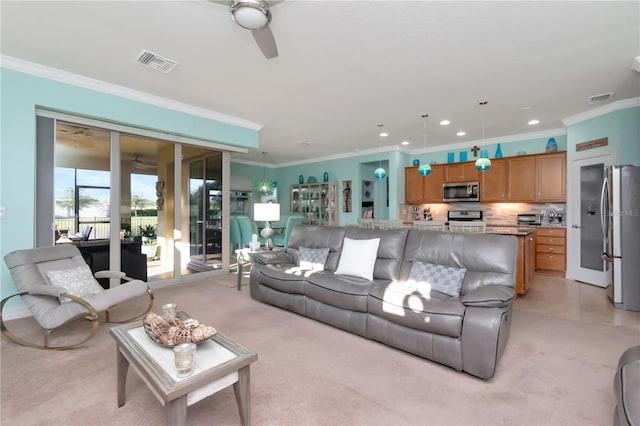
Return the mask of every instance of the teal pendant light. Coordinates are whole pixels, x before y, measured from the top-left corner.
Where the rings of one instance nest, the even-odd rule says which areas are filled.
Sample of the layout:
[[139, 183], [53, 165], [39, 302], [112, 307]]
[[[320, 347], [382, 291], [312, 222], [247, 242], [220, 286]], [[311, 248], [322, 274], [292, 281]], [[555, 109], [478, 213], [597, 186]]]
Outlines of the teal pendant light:
[[[384, 179], [386, 176], [386, 171], [383, 167], [382, 169], [381, 159], [379, 165], [379, 166], [374, 172], [374, 177], [379, 180]], [[379, 135], [380, 139], [379, 147], [381, 147], [381, 138], [389, 135], [386, 133], [381, 132]], [[378, 128], [382, 128], [384, 124], [378, 124], [377, 126]]]
[[[428, 163], [424, 163], [420, 165], [418, 169], [418, 173], [422, 176], [428, 176], [431, 172], [431, 167]], [[426, 119], [430, 115], [426, 114], [424, 114], [421, 116], [424, 120], [423, 127], [423, 145], [426, 151]]]
[[[489, 158], [483, 157], [481, 156], [475, 163], [475, 167], [478, 171], [483, 172], [489, 170], [491, 166], [491, 162]], [[484, 142], [485, 134], [485, 129], [484, 110], [482, 116], [482, 142]], [[487, 101], [479, 102], [480, 107], [486, 106], [488, 102]]]

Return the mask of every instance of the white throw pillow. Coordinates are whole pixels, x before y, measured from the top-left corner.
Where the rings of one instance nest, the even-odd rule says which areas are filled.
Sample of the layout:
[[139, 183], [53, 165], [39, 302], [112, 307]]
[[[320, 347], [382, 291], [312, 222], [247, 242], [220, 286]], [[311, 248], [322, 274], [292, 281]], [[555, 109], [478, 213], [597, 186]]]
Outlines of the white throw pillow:
[[380, 238], [369, 239], [365, 240], [356, 240], [345, 237], [338, 266], [335, 272], [336, 275], [347, 275], [365, 278], [372, 281], [375, 263], [377, 259], [377, 254], [380, 241]]
[[299, 247], [299, 261], [298, 265], [302, 270], [324, 271], [325, 267], [326, 260], [328, 256], [330, 249], [328, 248], [313, 249], [304, 247]]
[[426, 262], [414, 261], [410, 272], [409, 279], [410, 282], [415, 282], [418, 286], [426, 284], [429, 285], [431, 290], [441, 292], [453, 297], [458, 297], [462, 286], [463, 280], [467, 270], [464, 269], [433, 264]]
[[[47, 271], [46, 273], [52, 285], [64, 288], [66, 292], [82, 298], [85, 295], [100, 293], [104, 290], [94, 278], [88, 265], [85, 265], [69, 269], [53, 271]], [[59, 299], [61, 303], [71, 302], [71, 299], [62, 296]]]

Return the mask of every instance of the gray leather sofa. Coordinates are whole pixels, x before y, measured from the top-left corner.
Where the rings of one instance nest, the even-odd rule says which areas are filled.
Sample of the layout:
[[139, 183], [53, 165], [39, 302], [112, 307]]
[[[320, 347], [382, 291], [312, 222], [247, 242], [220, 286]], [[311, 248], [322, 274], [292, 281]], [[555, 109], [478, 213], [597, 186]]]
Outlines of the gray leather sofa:
[[[250, 289], [253, 298], [303, 315], [484, 379], [493, 377], [497, 363], [503, 352], [509, 335], [517, 258], [517, 239], [512, 236], [489, 234], [467, 234], [406, 229], [381, 230], [350, 227], [326, 227], [299, 225], [292, 231], [286, 253], [268, 253], [257, 256], [251, 268]], [[425, 287], [412, 286], [409, 279], [414, 261], [466, 269], [458, 297], [435, 291], [424, 291]], [[345, 237], [355, 240], [380, 238], [372, 279], [336, 274]], [[299, 271], [298, 265], [301, 248], [329, 248], [323, 272]]]
[[616, 401], [613, 424], [616, 426], [625, 426], [640, 425], [640, 345], [636, 345], [626, 350], [619, 359], [614, 380], [614, 390]]

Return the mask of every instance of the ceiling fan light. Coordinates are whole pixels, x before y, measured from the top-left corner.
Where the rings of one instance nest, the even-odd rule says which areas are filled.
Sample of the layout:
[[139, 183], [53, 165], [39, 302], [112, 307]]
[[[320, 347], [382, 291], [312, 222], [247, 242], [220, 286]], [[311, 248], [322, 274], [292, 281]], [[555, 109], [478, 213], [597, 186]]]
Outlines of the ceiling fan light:
[[271, 19], [271, 14], [267, 3], [261, 0], [236, 0], [231, 4], [230, 9], [231, 14], [234, 21], [243, 28], [253, 30], [265, 28], [269, 23]]

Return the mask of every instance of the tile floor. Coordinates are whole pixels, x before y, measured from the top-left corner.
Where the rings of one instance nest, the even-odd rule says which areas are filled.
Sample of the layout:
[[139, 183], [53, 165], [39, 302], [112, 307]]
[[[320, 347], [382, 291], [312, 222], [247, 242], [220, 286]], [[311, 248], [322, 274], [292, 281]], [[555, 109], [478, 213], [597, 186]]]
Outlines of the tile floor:
[[640, 312], [616, 309], [608, 297], [606, 289], [591, 285], [561, 278], [536, 274], [529, 291], [523, 296], [517, 298], [514, 304], [514, 309], [523, 311], [534, 312], [556, 317], [572, 320], [613, 325], [636, 327], [640, 332]]

